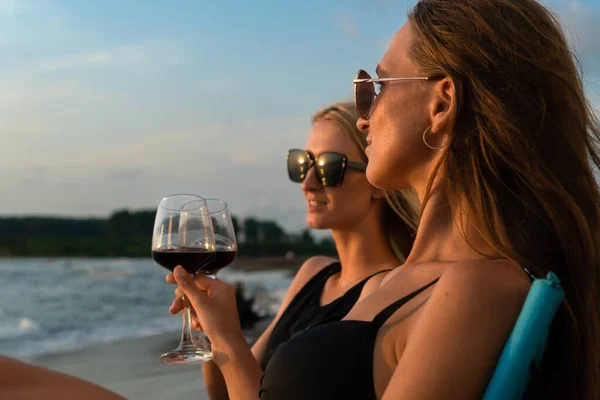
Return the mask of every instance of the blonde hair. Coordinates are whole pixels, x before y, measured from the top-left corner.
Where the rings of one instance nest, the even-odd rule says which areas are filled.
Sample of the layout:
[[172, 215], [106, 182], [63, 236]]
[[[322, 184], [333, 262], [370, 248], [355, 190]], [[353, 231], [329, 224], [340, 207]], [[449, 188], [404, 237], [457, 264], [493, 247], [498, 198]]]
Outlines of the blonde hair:
[[[388, 239], [388, 244], [399, 261], [403, 263], [411, 250], [418, 222], [420, 205], [416, 192], [412, 189], [384, 191], [385, 207], [383, 214], [383, 221]], [[357, 128], [356, 123], [359, 117], [352, 102], [340, 102], [329, 106], [319, 111], [312, 116], [312, 123], [322, 120], [328, 120], [337, 123], [348, 135], [360, 150], [362, 161], [368, 161], [365, 151], [367, 146], [366, 135]]]

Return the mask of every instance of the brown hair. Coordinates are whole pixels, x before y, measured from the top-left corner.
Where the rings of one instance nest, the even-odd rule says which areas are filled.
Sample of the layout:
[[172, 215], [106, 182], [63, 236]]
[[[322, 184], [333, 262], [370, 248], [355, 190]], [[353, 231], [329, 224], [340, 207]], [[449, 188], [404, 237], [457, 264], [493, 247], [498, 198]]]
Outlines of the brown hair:
[[584, 95], [581, 73], [571, 53], [560, 25], [550, 12], [535, 0], [421, 0], [408, 14], [415, 37], [409, 54], [424, 75], [445, 75], [454, 82], [457, 92], [457, 102], [452, 123], [444, 129], [448, 136], [448, 142], [428, 186], [428, 193], [436, 172], [443, 167], [448, 173], [446, 183], [451, 203], [457, 207], [459, 198], [467, 200], [471, 219], [485, 237], [501, 254], [542, 277], [549, 271], [557, 272], [565, 293], [565, 300], [554, 321], [542, 368], [547, 377], [544, 398], [598, 399], [600, 368], [599, 286], [600, 242], [600, 196], [591, 165], [600, 166], [599, 151], [600, 125]]
[[[383, 217], [384, 228], [388, 237], [388, 243], [391, 249], [402, 264], [412, 248], [418, 219], [418, 212], [420, 205], [416, 192], [411, 189], [395, 191], [384, 191], [386, 201], [384, 206]], [[359, 118], [353, 102], [340, 102], [327, 107], [314, 114], [312, 118], [312, 123], [321, 120], [330, 120], [340, 125], [361, 151], [362, 161], [368, 161], [365, 151], [367, 146], [366, 135], [357, 128], [356, 123]]]

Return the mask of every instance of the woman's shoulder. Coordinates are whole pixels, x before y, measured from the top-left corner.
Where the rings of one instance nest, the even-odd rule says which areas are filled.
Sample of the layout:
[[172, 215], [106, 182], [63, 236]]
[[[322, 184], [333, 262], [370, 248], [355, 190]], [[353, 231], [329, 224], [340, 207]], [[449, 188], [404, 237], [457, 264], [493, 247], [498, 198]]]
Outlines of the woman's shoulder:
[[280, 313], [284, 311], [291, 302], [307, 283], [325, 268], [338, 260], [330, 257], [322, 256], [313, 256], [304, 261], [296, 273], [289, 286], [280, 308]]
[[435, 262], [419, 265], [402, 267], [390, 272], [383, 280], [382, 284], [387, 287], [394, 286], [405, 287], [408, 269], [415, 269], [411, 274], [411, 280], [421, 281], [425, 284], [433, 280], [439, 279], [433, 291], [448, 289], [477, 294], [482, 292], [492, 295], [502, 292], [527, 293], [530, 286], [530, 282], [526, 273], [515, 261], [504, 259], [477, 259], [454, 262]]
[[333, 263], [338, 262], [338, 260], [334, 258], [325, 256], [312, 256], [305, 261], [300, 267], [290, 285], [290, 291], [295, 289], [298, 291], [308, 282], [325, 268]]
[[483, 259], [479, 260], [469, 260], [456, 262], [448, 266], [441, 275], [438, 286], [444, 288], [456, 287], [462, 291], [472, 292], [480, 294], [495, 295], [502, 293], [512, 293], [520, 297], [526, 295], [530, 286], [530, 282], [527, 275], [518, 263], [512, 260], [504, 259]]
[[509, 260], [498, 260], [482, 259], [456, 262], [445, 268], [431, 293], [424, 315], [428, 316], [429, 321], [446, 321], [453, 316], [469, 325], [493, 320], [498, 329], [510, 330], [521, 309], [530, 287], [530, 282], [526, 274], [516, 262]]
[[[491, 319], [501, 329], [510, 329], [519, 313], [531, 285], [526, 274], [515, 261], [482, 259], [445, 263], [438, 262], [409, 266], [415, 270], [402, 273], [390, 272], [380, 287], [388, 295], [382, 296], [388, 304], [390, 299], [406, 296], [432, 283], [436, 283], [420, 296], [421, 300], [415, 300], [421, 311], [413, 315], [415, 324], [425, 324], [431, 329], [449, 329], [444, 324], [467, 324], [464, 326], [481, 323], [485, 326]], [[401, 312], [389, 322], [401, 321], [404, 314]]]
[[301, 265], [289, 286], [287, 292], [282, 301], [278, 312], [267, 329], [262, 334], [253, 347], [252, 350], [258, 360], [262, 363], [267, 352], [271, 336], [281, 317], [298, 294], [309, 281], [321, 271], [329, 265], [339, 260], [333, 258], [322, 256], [311, 256]]

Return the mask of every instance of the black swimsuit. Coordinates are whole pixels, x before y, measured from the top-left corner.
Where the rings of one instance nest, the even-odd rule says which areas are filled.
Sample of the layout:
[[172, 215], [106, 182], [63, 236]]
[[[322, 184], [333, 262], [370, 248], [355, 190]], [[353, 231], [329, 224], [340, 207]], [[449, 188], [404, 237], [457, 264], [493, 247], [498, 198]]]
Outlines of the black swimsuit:
[[343, 399], [376, 400], [373, 377], [373, 355], [377, 332], [389, 317], [407, 302], [437, 282], [439, 278], [420, 289], [396, 301], [377, 314], [372, 321], [339, 320], [335, 321], [326, 320], [302, 332], [280, 346], [271, 359], [264, 371], [259, 394], [262, 400], [299, 400], [312, 399], [316, 400]]
[[263, 371], [271, 358], [281, 344], [286, 342], [297, 333], [324, 320], [339, 321], [350, 311], [360, 296], [363, 286], [373, 276], [390, 270], [380, 271], [366, 278], [352, 287], [343, 295], [326, 305], [321, 306], [321, 297], [325, 284], [330, 277], [341, 270], [340, 262], [334, 262], [324, 268], [309, 281], [305, 285], [294, 298], [284, 312], [271, 333], [261, 363]]

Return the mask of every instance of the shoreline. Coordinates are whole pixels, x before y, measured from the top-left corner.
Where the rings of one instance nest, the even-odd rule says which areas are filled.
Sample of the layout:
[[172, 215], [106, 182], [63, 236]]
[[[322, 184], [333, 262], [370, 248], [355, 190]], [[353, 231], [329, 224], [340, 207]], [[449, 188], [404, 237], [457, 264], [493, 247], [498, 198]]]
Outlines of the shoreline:
[[[238, 256], [228, 268], [233, 268], [237, 270], [241, 270], [246, 272], [255, 271], [284, 270], [291, 270], [295, 271], [311, 256], [299, 256], [289, 259], [285, 257], [273, 256], [258, 257]], [[101, 260], [105, 259], [120, 260], [141, 260], [145, 259], [152, 261], [151, 256], [143, 257], [122, 257], [104, 256], [100, 257], [80, 256], [26, 256], [0, 255], [0, 259], [12, 260], [31, 259], [58, 260], [83, 260], [87, 259], [92, 260]]]

